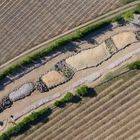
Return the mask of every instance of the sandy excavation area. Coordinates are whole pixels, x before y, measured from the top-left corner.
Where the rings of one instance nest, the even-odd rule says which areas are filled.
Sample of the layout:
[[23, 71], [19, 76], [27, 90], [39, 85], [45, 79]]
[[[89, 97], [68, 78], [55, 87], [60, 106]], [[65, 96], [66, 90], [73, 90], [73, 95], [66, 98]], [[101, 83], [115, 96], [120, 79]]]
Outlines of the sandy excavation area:
[[112, 37], [113, 40], [115, 44], [118, 49], [121, 49], [127, 46], [128, 45], [133, 43], [137, 41], [135, 33], [131, 32], [122, 32], [124, 33], [120, 33]]
[[109, 57], [109, 53], [106, 49], [106, 44], [104, 43], [100, 44], [99, 46], [92, 49], [89, 49], [81, 52], [74, 56], [70, 57], [71, 58], [66, 59], [66, 63], [70, 65], [76, 69], [79, 70], [83, 69], [88, 67], [95, 66], [102, 61], [108, 57]]
[[43, 76], [42, 77], [42, 81], [49, 87], [51, 87], [60, 83], [64, 81], [65, 79], [61, 74], [56, 71], [51, 71], [49, 72]]

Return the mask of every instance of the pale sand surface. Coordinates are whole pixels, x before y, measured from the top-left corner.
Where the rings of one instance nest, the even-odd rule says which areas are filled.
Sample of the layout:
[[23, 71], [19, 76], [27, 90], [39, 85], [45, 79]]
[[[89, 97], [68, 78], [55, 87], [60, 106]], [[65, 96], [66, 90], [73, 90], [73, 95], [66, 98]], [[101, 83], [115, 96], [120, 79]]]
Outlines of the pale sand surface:
[[116, 35], [112, 37], [113, 40], [115, 44], [118, 49], [121, 49], [127, 46], [128, 45], [133, 43], [137, 41], [135, 33], [131, 32], [123, 32], [121, 33]]
[[109, 54], [105, 48], [106, 44], [105, 46], [105, 43], [100, 44], [99, 46], [92, 49], [89, 49], [81, 52], [76, 55], [71, 57], [67, 59], [66, 58], [66, 63], [70, 65], [78, 70], [88, 67], [95, 66], [103, 60], [109, 56]]
[[65, 79], [61, 74], [56, 71], [49, 71], [48, 73], [42, 76], [42, 80], [48, 87], [59, 84], [60, 83], [64, 81]]

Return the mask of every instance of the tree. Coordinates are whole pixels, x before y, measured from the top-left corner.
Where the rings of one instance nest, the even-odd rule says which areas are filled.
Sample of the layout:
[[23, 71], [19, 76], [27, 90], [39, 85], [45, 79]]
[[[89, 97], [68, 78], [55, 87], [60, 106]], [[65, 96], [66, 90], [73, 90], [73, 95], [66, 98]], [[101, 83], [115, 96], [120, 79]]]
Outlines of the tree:
[[128, 68], [131, 70], [137, 69], [140, 70], [140, 60], [138, 60], [128, 65]]
[[56, 107], [60, 107], [65, 103], [63, 101], [59, 100], [58, 100], [54, 102], [54, 104]]
[[87, 95], [88, 94], [88, 90], [89, 90], [88, 86], [84, 85], [82, 86], [81, 87], [76, 90], [78, 91], [76, 91], [78, 96], [82, 96], [83, 97]]
[[71, 92], [68, 92], [64, 97], [64, 99], [63, 97], [64, 102], [71, 102], [73, 100], [74, 96]]

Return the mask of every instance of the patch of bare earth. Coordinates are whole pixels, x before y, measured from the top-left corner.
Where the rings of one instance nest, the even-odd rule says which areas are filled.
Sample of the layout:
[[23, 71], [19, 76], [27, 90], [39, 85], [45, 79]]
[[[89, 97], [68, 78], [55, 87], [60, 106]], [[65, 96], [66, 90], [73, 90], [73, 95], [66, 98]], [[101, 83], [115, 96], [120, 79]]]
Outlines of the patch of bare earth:
[[113, 40], [115, 44], [118, 49], [121, 49], [127, 46], [128, 45], [133, 43], [137, 41], [135, 33], [131, 32], [123, 32], [121, 33], [120, 33], [112, 37]]
[[42, 80], [46, 85], [50, 87], [58, 84], [64, 81], [65, 79], [61, 74], [56, 71], [49, 71], [47, 74], [43, 75], [41, 79], [42, 79]]

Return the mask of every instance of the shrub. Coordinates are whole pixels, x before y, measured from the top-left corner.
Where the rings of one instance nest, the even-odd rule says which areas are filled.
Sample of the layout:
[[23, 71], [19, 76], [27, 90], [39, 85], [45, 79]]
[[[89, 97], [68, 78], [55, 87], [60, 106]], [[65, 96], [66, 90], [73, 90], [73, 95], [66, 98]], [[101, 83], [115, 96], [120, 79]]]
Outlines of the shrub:
[[77, 95], [83, 97], [87, 95], [89, 91], [89, 90], [88, 86], [84, 85], [80, 87], [79, 87], [76, 92], [77, 92]]
[[140, 70], [140, 60], [138, 60], [128, 65], [128, 68], [131, 70], [137, 69]]
[[70, 92], [69, 92], [60, 100], [58, 100], [54, 102], [54, 106], [58, 107], [62, 107], [67, 103], [69, 103], [73, 101], [74, 99], [74, 95]]
[[54, 106], [58, 107], [62, 107], [64, 104], [65, 103], [61, 100], [58, 100], [54, 102]]
[[124, 14], [123, 15], [124, 20], [127, 21], [131, 21], [132, 20], [134, 16], [132, 15], [134, 14], [133, 11], [129, 11]]
[[45, 56], [57, 49], [61, 47], [67, 43], [68, 43], [74, 40], [79, 39], [82, 37], [83, 37], [91, 32], [107, 25], [111, 21], [106, 20], [105, 21], [97, 23], [98, 24], [87, 25], [89, 26], [85, 27], [84, 28], [74, 32], [66, 36], [56, 40], [52, 43], [46, 48], [33, 54], [32, 55], [25, 58], [21, 61], [16, 64], [13, 65], [8, 68], [2, 73], [0, 75], [0, 80], [4, 79], [7, 76], [17, 69], [22, 68], [20, 67], [25, 66], [32, 63], [35, 60], [41, 59], [40, 58]]
[[74, 97], [74, 95], [70, 92], [69, 92], [64, 96], [63, 101], [67, 103], [68, 102], [72, 102], [72, 101]]

